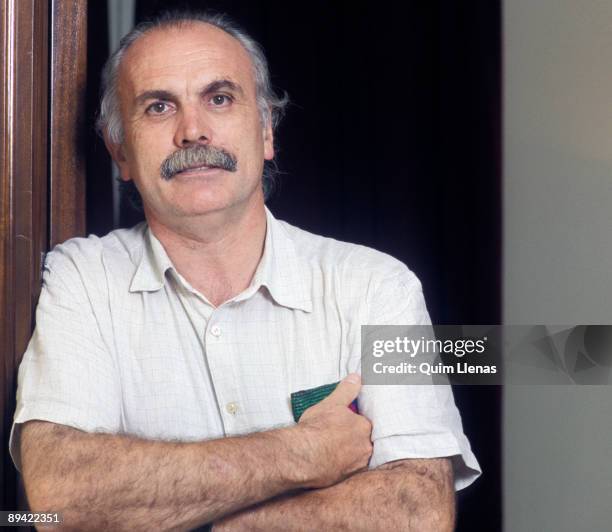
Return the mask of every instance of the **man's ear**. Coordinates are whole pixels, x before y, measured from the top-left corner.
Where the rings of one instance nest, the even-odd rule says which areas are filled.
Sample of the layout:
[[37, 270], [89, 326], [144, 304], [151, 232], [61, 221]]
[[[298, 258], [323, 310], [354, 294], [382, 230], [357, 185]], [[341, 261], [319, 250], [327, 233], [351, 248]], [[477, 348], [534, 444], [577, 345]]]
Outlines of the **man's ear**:
[[131, 179], [129, 175], [129, 169], [125, 155], [123, 145], [112, 142], [108, 136], [107, 132], [104, 132], [103, 136], [105, 145], [111, 156], [113, 160], [116, 164], [119, 169], [121, 179], [124, 181], [128, 181]]
[[274, 137], [272, 127], [272, 117], [270, 112], [268, 109], [267, 117], [266, 126], [263, 131], [264, 141], [264, 160], [272, 160], [274, 157]]

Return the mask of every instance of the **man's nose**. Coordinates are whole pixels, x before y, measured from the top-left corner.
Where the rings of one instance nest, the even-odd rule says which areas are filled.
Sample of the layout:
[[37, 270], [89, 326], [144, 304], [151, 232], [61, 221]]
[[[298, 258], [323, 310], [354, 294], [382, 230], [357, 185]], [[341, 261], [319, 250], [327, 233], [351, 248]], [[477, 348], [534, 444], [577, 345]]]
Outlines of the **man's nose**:
[[183, 108], [181, 111], [181, 117], [176, 132], [174, 141], [177, 147], [182, 148], [192, 144], [203, 143], [210, 143], [212, 140], [212, 131], [203, 111], [195, 108]]

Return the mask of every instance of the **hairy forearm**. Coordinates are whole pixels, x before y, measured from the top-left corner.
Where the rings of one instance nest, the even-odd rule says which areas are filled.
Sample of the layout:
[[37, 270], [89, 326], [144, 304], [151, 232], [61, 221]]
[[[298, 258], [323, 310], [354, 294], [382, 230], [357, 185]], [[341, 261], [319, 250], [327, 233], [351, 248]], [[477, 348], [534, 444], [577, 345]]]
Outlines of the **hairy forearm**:
[[282, 429], [241, 437], [190, 443], [152, 441], [117, 435], [91, 434], [58, 425], [35, 422], [39, 424], [23, 429], [41, 432], [29, 434], [30, 445], [22, 449], [24, 475], [28, 497], [34, 511], [58, 511], [63, 514], [66, 528], [103, 530], [188, 529], [292, 489], [300, 484], [288, 476], [297, 468], [287, 444], [290, 429]]
[[329, 488], [307, 491], [293, 496], [283, 496], [247, 509], [219, 521], [213, 528], [213, 532], [240, 530], [293, 531], [345, 530], [356, 531], [395, 530], [426, 532], [440, 532], [451, 531], [454, 526], [454, 495], [452, 467], [448, 459], [404, 460], [390, 463], [378, 469], [359, 473]]

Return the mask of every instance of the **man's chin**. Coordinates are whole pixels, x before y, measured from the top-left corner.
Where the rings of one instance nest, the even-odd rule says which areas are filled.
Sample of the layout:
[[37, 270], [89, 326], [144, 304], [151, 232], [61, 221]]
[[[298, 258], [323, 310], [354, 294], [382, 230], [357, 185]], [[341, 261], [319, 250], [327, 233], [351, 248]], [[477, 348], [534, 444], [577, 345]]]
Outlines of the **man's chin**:
[[175, 202], [175, 209], [178, 214], [183, 217], [190, 217], [203, 216], [209, 214], [232, 210], [245, 203], [246, 198], [239, 198], [220, 193], [216, 194], [209, 194], [200, 192], [185, 196], [180, 200]]
[[204, 216], [209, 214], [222, 212], [231, 208], [232, 204], [229, 202], [217, 200], [215, 201], [205, 201], [191, 202], [188, 204], [181, 204], [176, 207], [176, 213], [182, 217], [191, 217]]
[[226, 181], [221, 187], [218, 183], [207, 185], [181, 186], [165, 190], [161, 197], [156, 198], [155, 210], [159, 218], [168, 216], [175, 218], [197, 217], [215, 213], [228, 212], [236, 212], [242, 209], [249, 210], [249, 205], [259, 202], [263, 203], [263, 194], [259, 185], [250, 190], [239, 190], [229, 187]]

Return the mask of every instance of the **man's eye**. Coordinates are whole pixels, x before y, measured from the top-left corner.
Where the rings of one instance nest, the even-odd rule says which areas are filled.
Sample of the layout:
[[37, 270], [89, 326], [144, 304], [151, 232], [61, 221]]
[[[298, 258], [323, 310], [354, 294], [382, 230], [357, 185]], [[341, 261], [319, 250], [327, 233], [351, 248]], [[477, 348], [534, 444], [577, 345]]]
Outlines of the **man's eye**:
[[223, 106], [228, 104], [231, 102], [231, 98], [226, 95], [220, 94], [212, 97], [210, 101], [211, 101], [214, 106]]
[[163, 102], [156, 102], [152, 104], [146, 109], [146, 113], [153, 114], [162, 114], [166, 111], [168, 110], [168, 104]]

